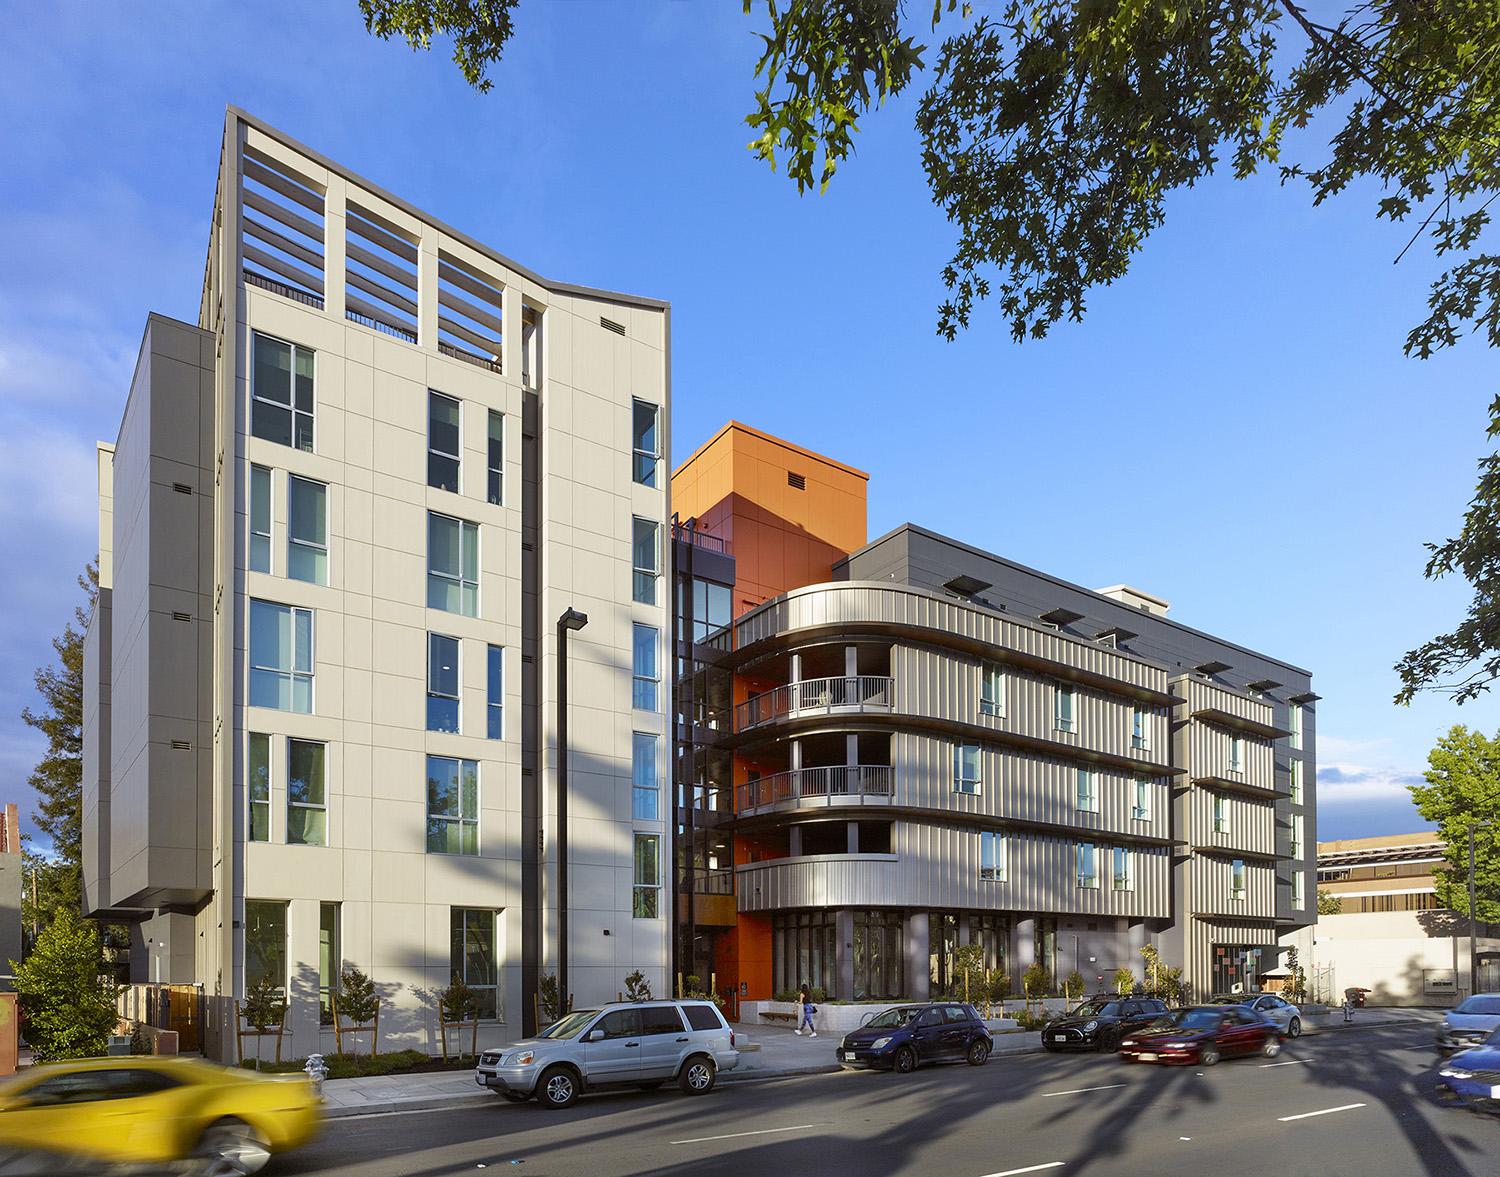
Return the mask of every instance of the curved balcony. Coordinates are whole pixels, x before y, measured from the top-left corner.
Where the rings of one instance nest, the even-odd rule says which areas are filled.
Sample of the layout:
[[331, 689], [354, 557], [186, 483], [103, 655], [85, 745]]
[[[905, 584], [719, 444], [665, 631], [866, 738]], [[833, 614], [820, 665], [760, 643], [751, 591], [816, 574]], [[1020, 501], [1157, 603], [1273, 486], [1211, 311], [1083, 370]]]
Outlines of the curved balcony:
[[804, 768], [777, 774], [740, 785], [738, 791], [738, 813], [743, 816], [778, 810], [821, 806], [838, 807], [868, 804], [888, 804], [893, 796], [894, 772], [890, 765], [848, 766], [841, 765]]
[[742, 732], [778, 720], [822, 714], [854, 714], [870, 712], [890, 712], [893, 706], [894, 681], [891, 677], [873, 676], [840, 676], [805, 680], [779, 687], [751, 698], [735, 708], [735, 732]]
[[888, 905], [897, 893], [897, 856], [893, 854], [846, 854], [779, 859], [737, 866], [736, 900], [740, 911], [775, 911], [789, 908], [826, 907], [849, 907], [870, 908]]

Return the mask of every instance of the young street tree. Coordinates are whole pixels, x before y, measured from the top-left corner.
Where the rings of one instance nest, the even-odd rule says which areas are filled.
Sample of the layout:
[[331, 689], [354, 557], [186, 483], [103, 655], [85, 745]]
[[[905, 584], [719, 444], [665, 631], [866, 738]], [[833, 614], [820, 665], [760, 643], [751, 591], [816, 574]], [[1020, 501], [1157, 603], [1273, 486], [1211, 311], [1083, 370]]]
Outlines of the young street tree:
[[1424, 774], [1428, 784], [1408, 786], [1423, 820], [1437, 824], [1448, 849], [1447, 863], [1435, 869], [1437, 897], [1442, 906], [1461, 912], [1468, 911], [1468, 823], [1489, 821], [1490, 827], [1475, 830], [1475, 903], [1478, 919], [1492, 922], [1500, 921], [1500, 736], [1493, 740], [1459, 725], [1452, 728], [1429, 754], [1429, 770]]
[[22, 963], [12, 962], [21, 1009], [25, 1017], [25, 1035], [39, 1062], [104, 1055], [108, 1037], [119, 1020], [115, 1002], [117, 987], [101, 970], [99, 936], [95, 924], [80, 920], [76, 912], [62, 906], [41, 934], [31, 955]]

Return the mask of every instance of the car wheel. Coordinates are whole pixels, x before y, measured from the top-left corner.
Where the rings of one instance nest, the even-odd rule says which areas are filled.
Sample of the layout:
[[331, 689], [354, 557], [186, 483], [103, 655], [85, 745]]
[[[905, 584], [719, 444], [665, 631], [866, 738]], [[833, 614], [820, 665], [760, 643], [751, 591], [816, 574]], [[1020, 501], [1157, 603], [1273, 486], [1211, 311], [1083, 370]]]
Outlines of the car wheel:
[[1300, 1037], [1302, 1030], [1302, 1026], [1299, 1018], [1295, 1017], [1290, 1019], [1288, 1026], [1288, 1035], [1293, 1038]]
[[716, 1071], [714, 1062], [705, 1056], [699, 1055], [689, 1058], [680, 1071], [678, 1078], [678, 1084], [681, 1091], [688, 1095], [703, 1095], [711, 1091], [715, 1085]]
[[637, 1084], [638, 1089], [645, 1092], [649, 1092], [657, 1090], [663, 1085], [663, 1081], [657, 1080], [658, 1081], [644, 1082]]
[[989, 1048], [983, 1041], [975, 1041], [969, 1047], [965, 1058], [968, 1064], [976, 1067], [984, 1065], [990, 1053]]
[[201, 1137], [194, 1151], [195, 1159], [199, 1162], [194, 1170], [196, 1177], [235, 1177], [256, 1173], [265, 1166], [270, 1157], [269, 1149], [251, 1127], [241, 1120], [225, 1119], [212, 1124]]
[[915, 1050], [909, 1046], [902, 1046], [897, 1051], [893, 1060], [893, 1070], [899, 1073], [909, 1073], [915, 1070], [918, 1061]]
[[1119, 1037], [1117, 1033], [1110, 1031], [1102, 1031], [1099, 1035], [1097, 1041], [1097, 1049], [1104, 1053], [1117, 1053], [1119, 1046]]
[[1266, 1040], [1261, 1051], [1262, 1056], [1266, 1058], [1275, 1058], [1281, 1053], [1282, 1043], [1278, 1037], [1272, 1036]]
[[530, 1098], [527, 1094], [511, 1091], [503, 1091], [499, 1093], [507, 1101], [515, 1103], [524, 1103]]
[[1220, 1058], [1220, 1052], [1216, 1046], [1204, 1046], [1200, 1051], [1200, 1065], [1207, 1067], [1215, 1066]]
[[555, 1109], [566, 1108], [574, 1102], [578, 1093], [578, 1079], [575, 1073], [563, 1066], [554, 1066], [543, 1073], [536, 1089], [535, 1096], [544, 1106]]

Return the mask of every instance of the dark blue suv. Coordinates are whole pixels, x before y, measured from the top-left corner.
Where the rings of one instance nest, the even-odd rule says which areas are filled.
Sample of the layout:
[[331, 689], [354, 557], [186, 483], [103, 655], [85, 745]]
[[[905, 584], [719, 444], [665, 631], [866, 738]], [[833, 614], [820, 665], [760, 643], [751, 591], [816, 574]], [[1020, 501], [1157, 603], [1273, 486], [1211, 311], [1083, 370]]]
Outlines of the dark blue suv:
[[947, 1061], [965, 1061], [973, 1066], [983, 1065], [994, 1047], [988, 1028], [971, 1005], [957, 1002], [936, 1002], [928, 1004], [900, 1005], [883, 1011], [864, 1026], [846, 1035], [835, 1054], [839, 1062], [851, 1066], [875, 1067], [905, 1073], [924, 1063]]

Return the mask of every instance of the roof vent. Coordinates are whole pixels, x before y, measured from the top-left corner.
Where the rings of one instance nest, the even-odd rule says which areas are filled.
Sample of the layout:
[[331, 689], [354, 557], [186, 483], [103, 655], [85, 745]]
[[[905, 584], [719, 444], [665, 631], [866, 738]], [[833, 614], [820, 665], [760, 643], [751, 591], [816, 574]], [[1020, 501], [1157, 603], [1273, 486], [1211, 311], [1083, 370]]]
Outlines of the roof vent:
[[806, 480], [804, 475], [789, 471], [787, 476], [788, 484], [791, 487], [800, 490], [806, 490]]
[[1095, 590], [1101, 595], [1138, 609], [1146, 613], [1156, 615], [1165, 615], [1170, 607], [1171, 602], [1127, 585], [1120, 584]]
[[624, 325], [604, 317], [600, 317], [600, 323], [601, 327], [623, 337], [627, 333]]

